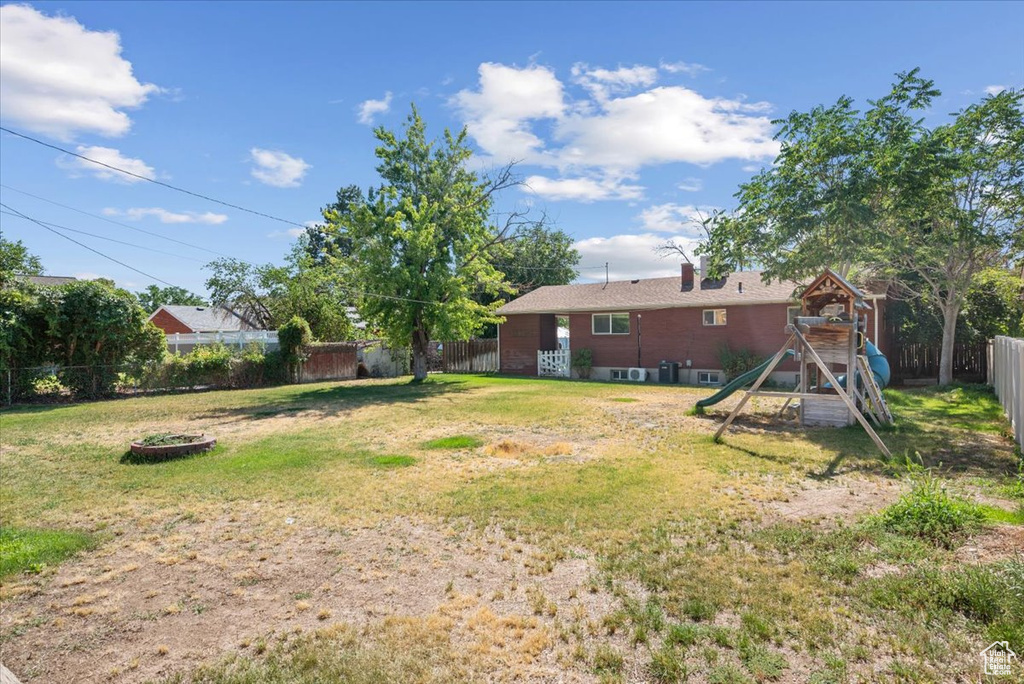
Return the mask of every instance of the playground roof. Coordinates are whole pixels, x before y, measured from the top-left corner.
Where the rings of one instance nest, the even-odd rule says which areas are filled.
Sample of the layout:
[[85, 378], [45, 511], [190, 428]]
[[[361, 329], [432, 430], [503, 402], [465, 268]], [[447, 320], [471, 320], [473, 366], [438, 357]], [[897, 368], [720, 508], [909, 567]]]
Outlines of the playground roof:
[[502, 315], [538, 313], [564, 314], [574, 312], [613, 311], [778, 303], [795, 303], [801, 287], [798, 283], [790, 281], [763, 283], [760, 271], [732, 272], [718, 280], [704, 279], [691, 289], [683, 291], [680, 276], [662, 278], [542, 287], [512, 301], [500, 308], [497, 313]]

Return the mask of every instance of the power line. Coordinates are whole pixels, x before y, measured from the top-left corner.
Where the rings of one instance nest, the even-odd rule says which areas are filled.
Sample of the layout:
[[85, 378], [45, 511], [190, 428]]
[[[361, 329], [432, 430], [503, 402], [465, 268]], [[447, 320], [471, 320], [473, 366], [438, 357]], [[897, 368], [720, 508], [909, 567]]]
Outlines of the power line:
[[71, 211], [121, 227], [171, 242], [226, 258], [232, 258], [231, 256], [223, 253], [166, 236], [118, 221], [113, 220], [108, 217], [88, 212], [69, 205], [0, 183], [0, 187]]
[[156, 277], [118, 260], [103, 253], [61, 232], [50, 227], [44, 223], [26, 215], [11, 207], [0, 202], [0, 206], [21, 217], [34, 223], [47, 230], [88, 250], [117, 264], [142, 275], [152, 280], [166, 285], [172, 287], [179, 287], [172, 283]]
[[[39, 223], [43, 223], [54, 228], [85, 235], [99, 239], [108, 241], [164, 255], [200, 263], [203, 263], [202, 260], [172, 253], [138, 244], [127, 242], [96, 234], [45, 221], [39, 221]], [[12, 216], [19, 218], [25, 219], [25, 216], [6, 211], [0, 211], [0, 214]]]
[[221, 200], [132, 172], [91, 158], [12, 130], [0, 125], [0, 130], [15, 136], [111, 170], [179, 192], [251, 214], [301, 228], [305, 228], [305, 225]]

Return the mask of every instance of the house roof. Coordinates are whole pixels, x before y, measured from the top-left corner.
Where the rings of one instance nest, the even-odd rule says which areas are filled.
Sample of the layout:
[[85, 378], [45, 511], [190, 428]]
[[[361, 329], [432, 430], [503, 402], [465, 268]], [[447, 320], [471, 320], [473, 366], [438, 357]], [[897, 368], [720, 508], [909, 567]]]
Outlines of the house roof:
[[613, 311], [794, 302], [796, 293], [800, 291], [800, 284], [790, 281], [764, 283], [760, 271], [732, 272], [718, 280], [704, 279], [687, 290], [681, 289], [681, 276], [626, 281], [541, 287], [510, 302], [497, 310], [499, 315], [538, 313], [564, 314], [574, 312]]
[[235, 312], [224, 307], [209, 307], [178, 305], [161, 305], [150, 317], [150, 321], [162, 310], [168, 313], [195, 332], [209, 332], [250, 330], [258, 328], [254, 324]]
[[36, 285], [45, 286], [59, 286], [74, 282], [78, 279], [77, 278], [68, 276], [26, 275], [28, 276], [17, 276], [28, 282]]

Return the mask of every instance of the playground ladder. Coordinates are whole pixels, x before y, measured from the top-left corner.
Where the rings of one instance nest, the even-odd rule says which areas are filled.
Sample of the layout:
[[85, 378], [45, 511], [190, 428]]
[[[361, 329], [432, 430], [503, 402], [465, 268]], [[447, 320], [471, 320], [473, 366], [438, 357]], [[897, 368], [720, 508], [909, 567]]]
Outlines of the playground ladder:
[[889, 424], [893, 423], [893, 417], [886, 403], [880, 388], [876, 382], [874, 373], [870, 368], [868, 360], [865, 355], [858, 355], [857, 358], [858, 369], [863, 380], [867, 397], [870, 401], [872, 414], [878, 418], [881, 422]]

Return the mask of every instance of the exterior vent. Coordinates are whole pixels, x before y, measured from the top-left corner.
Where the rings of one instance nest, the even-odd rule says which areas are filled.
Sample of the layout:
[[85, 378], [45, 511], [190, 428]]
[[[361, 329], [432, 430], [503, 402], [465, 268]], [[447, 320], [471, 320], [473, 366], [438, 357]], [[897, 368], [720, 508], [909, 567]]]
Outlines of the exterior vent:
[[645, 382], [647, 377], [647, 368], [629, 368], [628, 373], [628, 380], [636, 382]]

